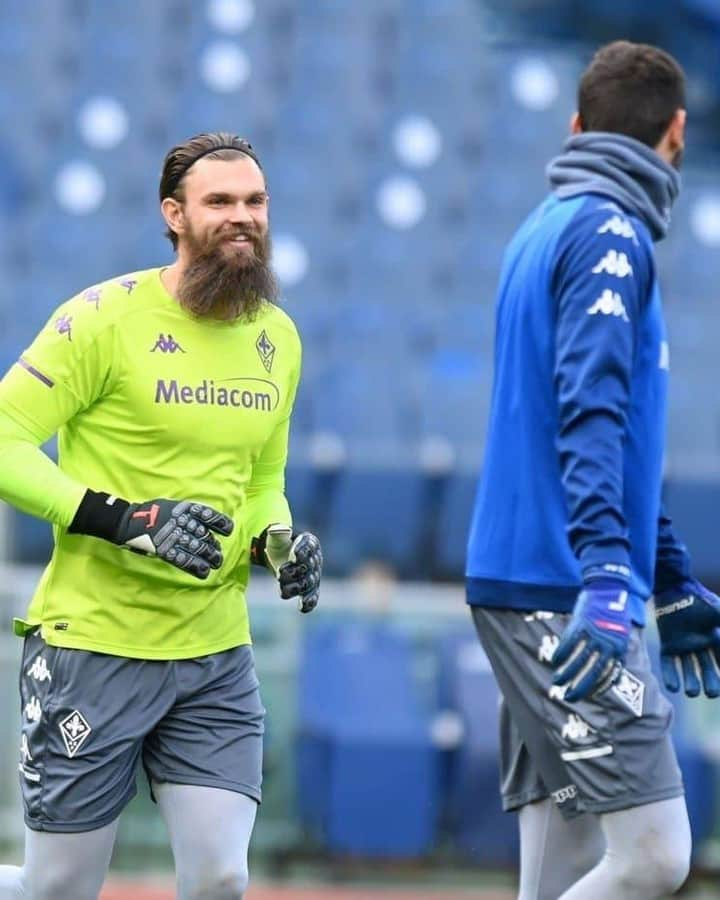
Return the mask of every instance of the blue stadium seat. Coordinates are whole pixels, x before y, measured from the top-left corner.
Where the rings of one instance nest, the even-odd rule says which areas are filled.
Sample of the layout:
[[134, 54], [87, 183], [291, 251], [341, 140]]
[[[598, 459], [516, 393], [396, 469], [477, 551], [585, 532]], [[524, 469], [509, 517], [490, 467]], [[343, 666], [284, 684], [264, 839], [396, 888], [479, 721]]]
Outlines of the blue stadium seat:
[[503, 813], [499, 795], [499, 736], [498, 713], [499, 692], [486, 657], [470, 625], [442, 640], [439, 652], [439, 670], [442, 674], [439, 696], [444, 711], [452, 710], [459, 716], [463, 727], [461, 743], [448, 762], [448, 820], [454, 845], [474, 862], [495, 865], [511, 865], [516, 864], [519, 846], [516, 816]]
[[406, 636], [386, 626], [356, 623], [322, 624], [306, 631], [299, 669], [298, 720], [299, 736], [297, 762], [298, 804], [301, 819], [312, 827], [331, 852], [376, 857], [405, 857], [422, 855], [431, 849], [435, 836], [437, 809], [437, 758], [429, 738], [429, 716], [419, 702], [412, 672], [412, 648]]

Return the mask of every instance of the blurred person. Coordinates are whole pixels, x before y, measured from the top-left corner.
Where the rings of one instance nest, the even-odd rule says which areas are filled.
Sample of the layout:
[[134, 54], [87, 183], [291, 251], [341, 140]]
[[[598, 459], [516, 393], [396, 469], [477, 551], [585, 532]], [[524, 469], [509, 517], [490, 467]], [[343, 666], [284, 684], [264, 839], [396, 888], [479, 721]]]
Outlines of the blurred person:
[[[21, 680], [22, 729], [19, 767], [26, 823], [25, 866], [0, 868], [0, 900], [95, 900], [107, 873], [120, 813], [133, 796], [140, 759], [169, 832], [180, 900], [242, 898], [248, 881], [247, 850], [261, 794], [263, 712], [253, 660], [245, 595], [251, 560], [275, 573], [283, 597], [297, 597], [301, 613], [316, 606], [323, 557], [315, 535], [293, 533], [284, 487], [289, 423], [300, 372], [301, 345], [293, 322], [275, 304], [277, 292], [270, 264], [268, 197], [263, 171], [250, 143], [229, 133], [195, 136], [166, 154], [160, 184], [161, 208], [177, 258], [172, 265], [125, 275], [91, 287], [58, 308], [40, 334], [0, 382], [0, 496], [20, 509], [54, 523], [55, 548], [24, 619], [14, 624], [24, 641]], [[37, 448], [56, 431], [60, 433], [58, 467]]]
[[689, 559], [660, 503], [669, 358], [652, 246], [667, 233], [672, 205], [677, 196], [686, 117], [684, 75], [676, 60], [659, 48], [619, 40], [600, 48], [579, 80], [578, 106], [564, 150], [547, 168], [552, 192], [518, 230], [507, 249], [497, 296], [494, 382], [486, 452], [469, 535], [466, 587], [476, 628], [501, 688], [502, 792], [505, 809], [519, 811], [521, 843], [520, 900], [646, 900], [674, 891], [686, 880], [692, 847], [682, 781], [670, 735], [671, 706], [651, 671], [644, 634], [647, 599], [654, 594], [664, 680], [669, 691], [679, 691], [681, 670], [686, 694], [720, 695], [720, 609], [718, 599], [691, 576]]

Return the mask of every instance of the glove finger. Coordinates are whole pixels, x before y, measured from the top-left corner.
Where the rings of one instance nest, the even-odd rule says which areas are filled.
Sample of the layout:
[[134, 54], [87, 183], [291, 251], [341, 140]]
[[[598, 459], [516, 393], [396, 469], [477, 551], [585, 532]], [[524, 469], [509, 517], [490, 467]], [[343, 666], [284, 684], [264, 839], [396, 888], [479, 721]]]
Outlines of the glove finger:
[[702, 650], [696, 654], [701, 673], [703, 686], [706, 696], [713, 698], [720, 696], [720, 673], [716, 667], [714, 654], [707, 650]]
[[227, 536], [231, 534], [234, 528], [234, 521], [221, 512], [212, 507], [199, 504], [192, 504], [190, 508], [191, 514], [202, 522], [209, 529], [222, 535]]
[[306, 614], [313, 611], [316, 607], [319, 599], [319, 590], [314, 590], [308, 594], [300, 595], [298, 602], [298, 609], [301, 613]]
[[556, 670], [553, 680], [554, 684], [561, 685], [570, 681], [583, 666], [589, 655], [586, 638], [574, 639], [569, 640], [561, 639], [551, 659], [551, 664]]
[[661, 654], [661, 668], [663, 681], [667, 690], [673, 693], [677, 693], [680, 691], [681, 683], [679, 671], [679, 661], [678, 657], [668, 654]]
[[569, 687], [565, 694], [565, 698], [569, 703], [584, 699], [594, 692], [606, 668], [607, 658], [596, 650], [590, 653], [585, 663], [577, 673], [570, 683]]
[[701, 693], [700, 674], [700, 667], [695, 653], [688, 653], [681, 656], [682, 671], [684, 683], [685, 694], [689, 697], [696, 697]]
[[206, 579], [210, 572], [210, 565], [208, 561], [188, 551], [177, 545], [175, 545], [168, 550], [161, 558], [173, 566], [186, 572], [202, 580]]
[[617, 682], [622, 671], [623, 666], [619, 661], [613, 658], [607, 662], [603, 670], [598, 677], [598, 683], [593, 692], [594, 697], [600, 696]]

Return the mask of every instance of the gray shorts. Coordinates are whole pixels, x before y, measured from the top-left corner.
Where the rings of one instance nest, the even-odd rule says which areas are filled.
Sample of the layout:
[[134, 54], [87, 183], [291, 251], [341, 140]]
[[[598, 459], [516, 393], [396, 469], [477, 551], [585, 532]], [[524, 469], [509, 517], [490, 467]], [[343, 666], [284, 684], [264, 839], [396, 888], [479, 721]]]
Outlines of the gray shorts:
[[260, 699], [252, 649], [246, 645], [202, 658], [166, 661], [146, 661], [46, 645], [37, 632], [25, 638], [20, 683], [22, 726], [19, 769], [26, 823], [34, 831], [79, 832], [100, 828], [114, 820], [136, 793], [136, 775], [140, 759], [150, 781], [215, 787], [243, 793], [260, 802], [264, 709]]
[[568, 704], [563, 698], [563, 689], [553, 686], [550, 659], [570, 615], [565, 614], [492, 609], [472, 607], [473, 620], [503, 696], [500, 713], [501, 787], [504, 808], [508, 811], [551, 796], [562, 813], [568, 818], [584, 812], [603, 813], [629, 808], [682, 795], [684, 786], [669, 733], [673, 712], [651, 670], [642, 628], [633, 630], [626, 666], [618, 682], [598, 698]]

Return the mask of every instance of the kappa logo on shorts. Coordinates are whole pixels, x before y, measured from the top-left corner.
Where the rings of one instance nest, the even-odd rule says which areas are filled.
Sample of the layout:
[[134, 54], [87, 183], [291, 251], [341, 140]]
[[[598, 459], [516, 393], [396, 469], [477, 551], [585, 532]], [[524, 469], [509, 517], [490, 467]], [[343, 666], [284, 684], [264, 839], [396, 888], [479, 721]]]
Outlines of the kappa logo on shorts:
[[550, 662], [559, 643], [559, 636], [552, 634], [545, 634], [538, 649], [538, 658], [540, 662]]
[[562, 728], [561, 733], [561, 738], [572, 743], [584, 743], [595, 734], [595, 730], [583, 719], [577, 714], [571, 713]]
[[35, 695], [25, 704], [24, 711], [28, 719], [36, 722], [40, 720], [42, 716], [42, 708], [39, 700]]
[[27, 672], [28, 676], [38, 681], [43, 682], [46, 680], [50, 681], [52, 677], [44, 656], [39, 656], [33, 663]]
[[617, 682], [611, 689], [613, 693], [633, 712], [635, 716], [641, 717], [643, 713], [643, 707], [645, 686], [643, 682], [626, 669], [623, 669], [621, 674]]
[[74, 757], [91, 732], [92, 728], [84, 717], [78, 710], [73, 710], [60, 724], [60, 730], [69, 757]]
[[551, 796], [556, 805], [561, 805], [564, 803], [577, 797], [577, 789], [574, 784], [570, 784], [550, 793]]

